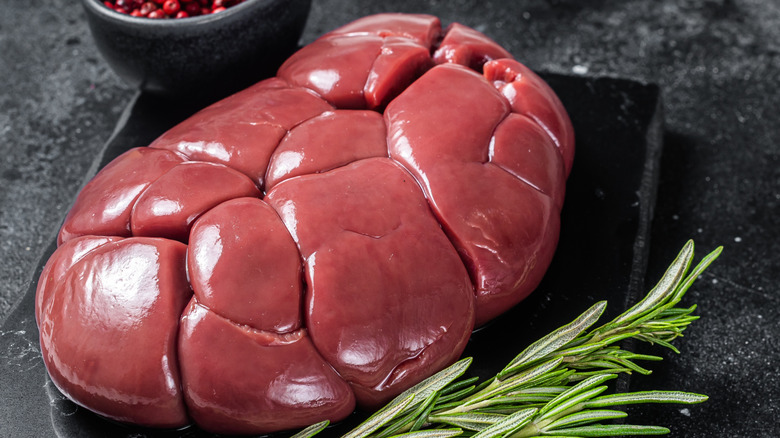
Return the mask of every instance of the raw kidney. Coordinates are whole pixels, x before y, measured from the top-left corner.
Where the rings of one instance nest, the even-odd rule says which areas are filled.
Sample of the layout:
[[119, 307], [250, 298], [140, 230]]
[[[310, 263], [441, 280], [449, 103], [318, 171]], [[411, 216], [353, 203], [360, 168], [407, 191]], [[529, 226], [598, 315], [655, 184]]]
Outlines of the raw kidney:
[[572, 126], [560, 101], [541, 79], [485, 35], [456, 23], [443, 30], [436, 16], [384, 14], [363, 18], [329, 33], [292, 55], [273, 77], [203, 109], [146, 146], [129, 150], [104, 168], [79, 194], [60, 231], [58, 247], [39, 280], [36, 309], [45, 364], [57, 388], [76, 402], [108, 418], [151, 427], [176, 428], [193, 422], [211, 432], [257, 434], [302, 427], [326, 419], [341, 421], [357, 407], [371, 410], [459, 358], [473, 330], [521, 301], [538, 285], [556, 249], [566, 178], [573, 162], [574, 140]]

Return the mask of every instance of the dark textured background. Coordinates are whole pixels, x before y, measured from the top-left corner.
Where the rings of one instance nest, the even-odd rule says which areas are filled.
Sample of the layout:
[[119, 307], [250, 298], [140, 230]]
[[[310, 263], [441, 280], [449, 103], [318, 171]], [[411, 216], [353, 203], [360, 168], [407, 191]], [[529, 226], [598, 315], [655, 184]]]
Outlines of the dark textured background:
[[[316, 0], [302, 42], [308, 42], [323, 32], [365, 14], [389, 10], [433, 13], [446, 22], [459, 21], [490, 35], [531, 68], [556, 73], [622, 77], [659, 84], [663, 94], [666, 127], [659, 190], [651, 241], [649, 281], [655, 280], [687, 238], [694, 238], [700, 253], [724, 244], [724, 254], [694, 288], [686, 301], [698, 304], [702, 318], [678, 345], [682, 355], [670, 354], [650, 379], [633, 379], [634, 385], [705, 392], [712, 397], [706, 404], [687, 408], [636, 409], [632, 417], [671, 427], [675, 436], [780, 436], [777, 424], [780, 384], [780, 169], [780, 3], [775, 0], [609, 1], [396, 1], [374, 2]], [[59, 0], [4, 1], [0, 21], [0, 239], [0, 321], [26, 290], [41, 254], [49, 243], [91, 164], [133, 95], [97, 55], [78, 2]]]

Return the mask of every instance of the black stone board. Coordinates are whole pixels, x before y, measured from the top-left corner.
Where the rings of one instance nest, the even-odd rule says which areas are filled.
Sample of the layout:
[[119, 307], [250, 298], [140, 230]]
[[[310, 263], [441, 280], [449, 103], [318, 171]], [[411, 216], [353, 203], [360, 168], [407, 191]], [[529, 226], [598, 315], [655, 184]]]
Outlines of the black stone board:
[[[616, 78], [590, 78], [548, 74], [543, 76], [558, 94], [568, 111], [575, 127], [577, 146], [573, 169], [567, 185], [567, 198], [562, 214], [561, 238], [554, 260], [539, 289], [521, 304], [474, 333], [464, 355], [475, 357], [470, 373], [484, 377], [495, 373], [526, 346], [549, 331], [568, 322], [597, 301], [608, 300], [609, 306], [603, 318], [614, 317], [643, 295], [649, 245], [648, 238], [654, 208], [663, 130], [660, 93], [657, 86]], [[33, 311], [35, 287], [34, 282], [0, 329], [0, 437], [198, 437], [210, 436], [194, 427], [176, 431], [158, 431], [120, 425], [101, 418], [65, 399], [48, 378], [41, 356]], [[116, 129], [93, 166], [92, 173], [129, 148], [147, 144], [167, 129], [202, 107], [206, 102], [169, 101], [142, 94], [135, 96], [119, 121]], [[359, 412], [321, 436], [337, 436], [364, 418]], [[35, 274], [36, 278], [55, 246], [53, 241], [42, 257]], [[628, 379], [617, 382], [618, 389], [629, 387]]]

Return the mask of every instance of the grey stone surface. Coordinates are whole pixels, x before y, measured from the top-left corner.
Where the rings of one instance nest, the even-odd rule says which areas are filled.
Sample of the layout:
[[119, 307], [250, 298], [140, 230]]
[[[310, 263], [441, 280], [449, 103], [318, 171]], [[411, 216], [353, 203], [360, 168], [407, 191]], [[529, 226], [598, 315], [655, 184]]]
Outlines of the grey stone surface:
[[[364, 2], [341, 0], [316, 0], [303, 39], [306, 43], [325, 31], [363, 15], [386, 10], [433, 13], [446, 22], [459, 21], [489, 34], [531, 68], [559, 73], [623, 77], [659, 84], [663, 92], [666, 127], [658, 200], [652, 234], [649, 282], [655, 280], [686, 239], [695, 238], [700, 254], [725, 244], [724, 255], [701, 279], [687, 300], [699, 304], [702, 318], [679, 344], [682, 355], [671, 354], [651, 379], [632, 381], [655, 388], [699, 390], [710, 395], [710, 402], [688, 409], [667, 407], [631, 412], [639, 419], [673, 428], [676, 436], [779, 436], [777, 427], [780, 350], [780, 256], [780, 58], [780, 3], [774, 0], [548, 1], [489, 2], [454, 0]], [[79, 6], [65, 0], [6, 2], [0, 17], [0, 151], [0, 321], [27, 288], [41, 252], [51, 241], [96, 152], [109, 137], [117, 118], [134, 93], [115, 77], [95, 51]]]
[[22, 2], [5, 2], [0, 17], [0, 75], [3, 84], [0, 93], [0, 210], [0, 318], [5, 316], [14, 302], [24, 293], [38, 259], [51, 240], [73, 197], [81, 185], [94, 156], [108, 137], [118, 117], [132, 94], [107, 67], [96, 51], [84, 21], [84, 15], [78, 3], [62, 1], [26, 1]]

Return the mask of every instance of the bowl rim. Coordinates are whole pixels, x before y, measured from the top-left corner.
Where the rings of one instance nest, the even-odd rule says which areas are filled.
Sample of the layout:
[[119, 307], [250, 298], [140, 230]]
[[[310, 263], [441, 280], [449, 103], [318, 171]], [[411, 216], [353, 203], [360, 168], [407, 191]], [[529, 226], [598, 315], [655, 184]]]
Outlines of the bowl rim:
[[85, 8], [97, 15], [106, 20], [125, 25], [132, 26], [155, 28], [160, 29], [174, 27], [186, 28], [199, 26], [221, 20], [227, 19], [241, 13], [241, 12], [258, 4], [269, 3], [272, 1], [266, 0], [246, 0], [241, 3], [227, 8], [223, 11], [216, 13], [183, 18], [165, 19], [158, 19], [143, 17], [135, 17], [128, 14], [123, 14], [110, 9], [104, 5], [101, 0], [82, 0], [81, 2]]

